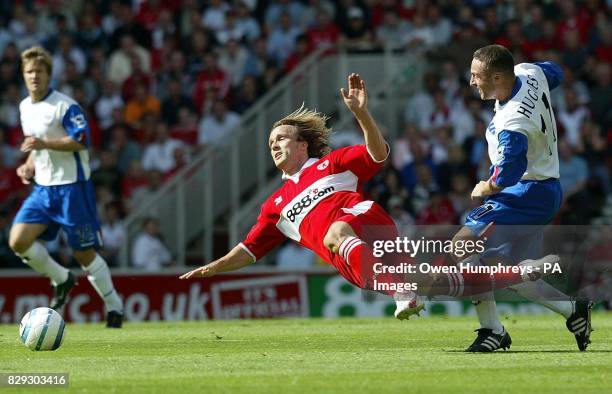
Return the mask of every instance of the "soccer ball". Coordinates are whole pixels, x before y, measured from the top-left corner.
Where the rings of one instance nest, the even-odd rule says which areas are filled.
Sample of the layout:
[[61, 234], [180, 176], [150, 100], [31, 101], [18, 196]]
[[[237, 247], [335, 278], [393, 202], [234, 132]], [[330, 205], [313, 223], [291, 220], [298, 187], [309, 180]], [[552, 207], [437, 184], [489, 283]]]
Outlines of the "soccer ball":
[[65, 323], [61, 315], [54, 310], [46, 307], [40, 307], [30, 311], [22, 318], [19, 329], [20, 339], [25, 346], [34, 351], [56, 350], [62, 344], [65, 334]]

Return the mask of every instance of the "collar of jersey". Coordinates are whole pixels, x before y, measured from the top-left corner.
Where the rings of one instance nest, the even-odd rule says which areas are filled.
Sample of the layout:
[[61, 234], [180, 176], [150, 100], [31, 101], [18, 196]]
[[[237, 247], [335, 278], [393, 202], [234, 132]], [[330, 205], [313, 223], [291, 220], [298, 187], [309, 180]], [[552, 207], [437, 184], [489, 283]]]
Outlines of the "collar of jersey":
[[38, 102], [42, 102], [46, 100], [53, 92], [54, 90], [53, 88], [49, 88], [48, 92], [47, 93], [42, 99], [37, 102], [38, 104]]
[[285, 180], [289, 180], [289, 179], [297, 183], [301, 174], [304, 170], [312, 165], [319, 160], [315, 158], [309, 158], [298, 172], [293, 175], [289, 175], [284, 172], [283, 171], [282, 179]]
[[510, 96], [507, 100], [503, 101], [499, 101], [499, 105], [502, 106], [504, 105], [516, 95], [522, 86], [522, 82], [519, 77], [515, 77], [515, 82]]

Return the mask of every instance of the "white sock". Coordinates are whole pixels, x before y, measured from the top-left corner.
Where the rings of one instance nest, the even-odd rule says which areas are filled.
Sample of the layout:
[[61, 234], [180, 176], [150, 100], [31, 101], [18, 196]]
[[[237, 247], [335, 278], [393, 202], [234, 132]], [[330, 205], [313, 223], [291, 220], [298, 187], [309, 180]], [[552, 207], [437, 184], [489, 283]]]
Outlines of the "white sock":
[[121, 313], [123, 312], [123, 302], [114, 288], [108, 266], [104, 259], [97, 253], [96, 256], [89, 266], [82, 268], [89, 273], [87, 278], [103, 300], [107, 311], [117, 311]]
[[490, 292], [483, 293], [473, 297], [472, 298], [481, 327], [482, 328], [487, 328], [492, 329], [493, 333], [498, 334], [503, 334], [504, 328], [499, 319], [493, 293], [494, 292]]
[[544, 306], [562, 315], [567, 319], [573, 314], [573, 303], [570, 297], [555, 288], [541, 279], [533, 282], [526, 282], [509, 287], [515, 290], [518, 294], [531, 301]]
[[[489, 291], [484, 293], [473, 296], [471, 298], [475, 306], [476, 312], [482, 329], [483, 328], [487, 328], [492, 329], [493, 333], [497, 334], [501, 334], [504, 332], [504, 328], [499, 319], [493, 292]], [[468, 257], [460, 262], [466, 265], [480, 266], [484, 264], [480, 261], [480, 255], [476, 254]]]
[[36, 271], [50, 278], [54, 286], [63, 283], [67, 280], [69, 270], [58, 263], [50, 256], [46, 248], [40, 243], [40, 242], [36, 241], [22, 254], [18, 254], [24, 263], [28, 265]]

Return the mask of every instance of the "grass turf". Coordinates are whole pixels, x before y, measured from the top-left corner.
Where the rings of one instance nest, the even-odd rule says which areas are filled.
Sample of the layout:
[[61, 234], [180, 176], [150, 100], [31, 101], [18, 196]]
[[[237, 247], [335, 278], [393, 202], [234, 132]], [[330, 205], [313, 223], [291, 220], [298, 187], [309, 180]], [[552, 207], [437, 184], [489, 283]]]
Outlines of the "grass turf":
[[[424, 392], [464, 393], [519, 392], [559, 392], [599, 393], [612, 391], [612, 313], [593, 313], [593, 343], [585, 353], [578, 352], [574, 339], [565, 328], [563, 319], [556, 316], [516, 316], [503, 322], [515, 341], [510, 351], [498, 351], [492, 354], [467, 354], [461, 351], [476, 337], [472, 330], [476, 324], [474, 317], [449, 318], [435, 317], [399, 322], [391, 318], [375, 319], [228, 321], [164, 323], [127, 323], [122, 330], [105, 329], [102, 324], [68, 325], [66, 338], [61, 348], [54, 352], [32, 352], [19, 343], [17, 325], [0, 325], [0, 372], [70, 372], [70, 389], [51, 389], [52, 392], [148, 393], [289, 392], [374, 392], [378, 393], [395, 392], [413, 393]], [[32, 392], [39, 389], [3, 389], [7, 392]]]

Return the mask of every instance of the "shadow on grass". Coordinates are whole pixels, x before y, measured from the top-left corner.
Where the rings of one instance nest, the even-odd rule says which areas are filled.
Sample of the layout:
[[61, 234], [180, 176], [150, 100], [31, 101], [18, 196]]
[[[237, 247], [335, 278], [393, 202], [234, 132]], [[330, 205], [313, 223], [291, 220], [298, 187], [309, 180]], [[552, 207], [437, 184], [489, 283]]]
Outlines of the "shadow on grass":
[[515, 353], [612, 353], [612, 350], [588, 350], [584, 352], [577, 350], [509, 350], [503, 351], [505, 350], [500, 350], [493, 352], [480, 352], [482, 353], [474, 352], [466, 352], [463, 350], [443, 350], [444, 353], [453, 353], [476, 354], [489, 354], [496, 353], [494, 354]]

